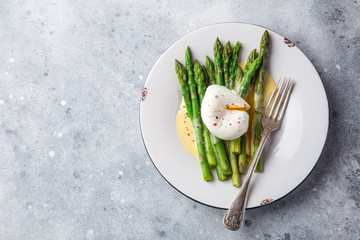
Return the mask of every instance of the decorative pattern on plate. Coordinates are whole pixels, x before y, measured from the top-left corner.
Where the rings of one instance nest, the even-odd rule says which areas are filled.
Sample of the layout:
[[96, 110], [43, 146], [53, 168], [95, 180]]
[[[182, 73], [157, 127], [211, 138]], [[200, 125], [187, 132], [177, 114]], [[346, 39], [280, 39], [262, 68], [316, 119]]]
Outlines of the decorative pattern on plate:
[[268, 198], [266, 199], [262, 201], [261, 201], [260, 205], [262, 206], [272, 203], [274, 200], [272, 198]]
[[141, 101], [145, 101], [148, 91], [146, 87], [144, 87], [142, 91], [141, 97]]
[[295, 44], [291, 41], [285, 37], [284, 38], [284, 42], [287, 46], [288, 44], [288, 47], [295, 47]]

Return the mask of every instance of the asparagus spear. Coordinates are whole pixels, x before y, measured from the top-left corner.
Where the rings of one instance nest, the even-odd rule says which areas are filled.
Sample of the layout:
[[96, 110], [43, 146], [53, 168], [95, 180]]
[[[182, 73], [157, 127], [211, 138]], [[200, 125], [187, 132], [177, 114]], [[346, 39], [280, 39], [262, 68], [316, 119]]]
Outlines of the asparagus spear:
[[202, 101], [205, 94], [206, 89], [205, 76], [202, 70], [202, 68], [201, 66], [197, 60], [195, 60], [193, 70], [194, 74], [194, 78], [195, 82], [197, 85], [200, 106], [201, 106]]
[[190, 91], [189, 86], [187, 82], [187, 75], [185, 67], [177, 60], [175, 60], [175, 70], [177, 74], [179, 82], [180, 82], [182, 89], [182, 93], [185, 103], [187, 112], [190, 119], [191, 121], [192, 119], [192, 111]]
[[236, 81], [240, 84], [243, 78], [244, 73], [242, 69], [239, 67], [236, 69], [235, 77], [235, 81], [234, 82]]
[[217, 37], [215, 44], [214, 45], [214, 52], [215, 70], [216, 84], [224, 86], [223, 73], [222, 54], [222, 50], [223, 51], [221, 43]]
[[[245, 64], [245, 75], [243, 80], [240, 85], [240, 88], [239, 93], [241, 97], [245, 99], [247, 94], [249, 90], [249, 86], [252, 81], [254, 75], [256, 70], [258, 69], [261, 63], [262, 59], [262, 55], [258, 57], [250, 63], [249, 63], [247, 67]], [[245, 173], [246, 171], [246, 135], [244, 134], [241, 138], [240, 143], [241, 141], [241, 152], [239, 158], [239, 169], [240, 173]], [[248, 59], [250, 61], [256, 57], [256, 50], [253, 50]]]
[[257, 56], [256, 49], [254, 49], [249, 55], [245, 65], [244, 68], [244, 72], [246, 73], [249, 69], [250, 66]]
[[216, 167], [215, 167], [218, 179], [220, 181], [226, 180], [228, 177], [228, 175], [226, 175], [223, 173], [219, 164], [217, 164]]
[[248, 70], [245, 74], [244, 78], [240, 85], [239, 94], [243, 99], [245, 99], [247, 95], [249, 87], [249, 86], [251, 83], [254, 75], [256, 71], [259, 67], [262, 61], [262, 55], [261, 55], [255, 59], [251, 64]]
[[242, 174], [245, 174], [246, 172], [246, 140], [246, 136], [244, 133], [244, 135], [240, 137], [240, 149], [241, 147], [238, 163], [239, 168], [239, 172]]
[[[205, 95], [206, 88], [205, 75], [202, 68], [200, 64], [195, 59], [194, 68], [195, 81], [197, 85], [200, 107], [202, 102]], [[216, 166], [216, 161], [212, 144], [209, 130], [207, 128], [204, 123], [202, 123], [204, 132], [205, 144], [205, 149], [207, 160], [209, 164], [210, 168], [212, 168]]]
[[198, 98], [197, 89], [194, 79], [192, 65], [192, 58], [191, 53], [189, 47], [187, 47], [185, 55], [185, 65], [188, 75], [188, 85], [189, 85], [192, 104], [192, 108], [193, 116], [192, 123], [195, 133], [198, 152], [204, 180], [207, 181], [213, 180], [208, 162], [206, 158], [205, 147], [203, 136], [203, 128], [201, 119], [199, 102]]
[[208, 74], [206, 70], [206, 67], [204, 66], [202, 66], [202, 71], [204, 75], [204, 77], [205, 89], [209, 84], [209, 78]]
[[208, 85], [212, 85], [216, 83], [215, 80], [215, 69], [214, 65], [208, 56], [206, 56], [206, 68], [209, 79], [209, 81]]
[[[205, 138], [205, 144], [206, 142], [206, 141], [210, 143], [215, 160], [215, 165], [212, 163], [211, 165], [209, 160], [209, 163], [211, 168], [215, 166], [216, 166], [218, 177], [219, 180], [223, 180], [227, 178], [227, 176], [223, 174], [222, 173], [219, 167], [219, 164], [217, 164], [218, 161], [216, 157], [216, 153], [214, 145], [212, 144], [211, 137], [212, 134], [209, 130], [209, 135], [206, 135]], [[212, 80], [210, 80], [208, 73], [208, 72], [205, 66], [202, 67], [202, 68], [205, 78], [205, 88], [210, 85], [215, 84], [214, 73], [212, 75]], [[209, 60], [212, 65], [212, 69], [214, 70], [214, 67], [212, 63], [209, 58]], [[214, 161], [211, 159], [210, 157], [211, 161]], [[205, 124], [204, 127], [206, 127]], [[220, 173], [220, 177], [219, 175]], [[202, 98], [203, 100], [203, 97]]]
[[[214, 135], [212, 135], [212, 140], [215, 147], [220, 167], [224, 175], [230, 175], [232, 174], [231, 169], [229, 166], [228, 158], [227, 155], [224, 143], [221, 139], [218, 138]], [[224, 86], [223, 73], [222, 52], [222, 47], [221, 43], [217, 37], [215, 44], [214, 45], [214, 50], [215, 70], [215, 74], [216, 84]]]
[[234, 154], [239, 155], [241, 153], [240, 142], [240, 138], [236, 138], [238, 139], [235, 139], [231, 141], [230, 142], [230, 152]]
[[[217, 176], [220, 181], [227, 179], [227, 175], [224, 174], [221, 169], [217, 155], [218, 153], [220, 157], [221, 155], [221, 148], [219, 148], [219, 145], [221, 144], [216, 144], [218, 145], [216, 148], [214, 144], [220, 139], [217, 139], [210, 131], [210, 138], [213, 144], [214, 155], [216, 159], [216, 170]], [[215, 69], [214, 65], [208, 56], [206, 56], [206, 64], [205, 71], [204, 71], [206, 74], [208, 79], [207, 84], [207, 86], [215, 84]]]
[[235, 88], [235, 80], [238, 68], [241, 72], [241, 68], [239, 67], [238, 66], [238, 59], [241, 46], [241, 43], [239, 42], [237, 42], [234, 47], [233, 50], [230, 62], [230, 68], [229, 66], [230, 76], [230, 88], [233, 89]]
[[232, 173], [231, 169], [228, 162], [228, 158], [223, 140], [219, 138], [212, 134], [211, 135], [211, 139], [213, 144], [215, 148], [216, 154], [218, 161], [218, 163], [223, 174], [226, 175], [231, 175]]
[[[241, 147], [240, 138], [238, 138], [230, 142], [230, 152], [234, 154], [239, 155], [241, 152]], [[241, 83], [242, 75], [243, 77], [243, 72], [241, 68], [240, 67], [236, 67], [238, 68], [235, 71], [235, 79], [231, 82], [234, 83], [234, 87], [235, 85], [235, 81], [239, 81], [237, 82]], [[235, 49], [234, 50], [235, 52]]]
[[230, 164], [232, 172], [232, 182], [233, 186], [238, 187], [240, 187], [241, 186], [240, 177], [238, 166], [238, 164], [237, 155], [231, 152], [230, 147], [230, 141], [227, 141], [228, 152], [229, 156]]
[[[258, 148], [261, 139], [262, 127], [261, 120], [262, 122], [263, 102], [263, 83], [265, 78], [266, 70], [266, 66], [268, 58], [270, 40], [268, 31], [266, 30], [263, 35], [260, 44], [260, 55], [263, 56], [259, 71], [258, 77], [256, 82], [254, 96], [254, 105], [255, 111], [254, 124], [253, 133], [254, 131], [253, 148], [253, 156], [254, 156]], [[262, 158], [261, 155], [255, 170], [257, 172], [262, 172]]]
[[[225, 164], [228, 162], [228, 158], [227, 158], [225, 146], [222, 140], [218, 138], [214, 135], [210, 133], [211, 140], [213, 144], [216, 153], [215, 155], [217, 162], [216, 169], [217, 175], [219, 180], [224, 180], [228, 177], [226, 176], [231, 174], [231, 170], [228, 164]], [[208, 74], [209, 80], [209, 85], [212, 85], [216, 83], [215, 78], [215, 68], [213, 63], [207, 55], [206, 58], [206, 69]]]
[[229, 68], [229, 64], [231, 56], [231, 48], [230, 41], [228, 41], [225, 45], [223, 51], [222, 58], [223, 66], [224, 78], [225, 86], [228, 88], [230, 88], [230, 79]]
[[[227, 141], [228, 155], [232, 172], [232, 182], [234, 186], [239, 187], [240, 185], [240, 179], [238, 167], [237, 156], [234, 152], [240, 153], [240, 145], [239, 141], [235, 142], [231, 141], [231, 142]], [[224, 46], [222, 58], [223, 62], [224, 78], [225, 86], [230, 89], [234, 89], [235, 85], [236, 84], [232, 84], [232, 82], [230, 78], [230, 60], [233, 60], [232, 58], [231, 47], [229, 40]], [[236, 68], [237, 66], [237, 60], [239, 52], [239, 49], [234, 49], [238, 52], [233, 53], [235, 54], [234, 61], [231, 62], [231, 64], [234, 64]], [[233, 70], [234, 70], [235, 73], [235, 67]], [[238, 148], [235, 147], [238, 146]], [[230, 149], [233, 148], [232, 150]]]
[[[243, 78], [242, 78], [244, 74], [245, 73], [249, 70], [251, 63], [255, 60], [257, 53], [256, 54], [256, 49], [252, 50], [249, 55], [244, 68], [244, 73], [239, 66], [236, 71], [236, 78], [237, 80], [240, 84], [241, 85]], [[241, 142], [241, 137], [239, 139], [233, 140], [232, 139], [230, 148], [232, 152], [236, 154], [240, 154], [241, 150], [241, 145], [240, 140]], [[245, 173], [245, 169], [240, 168], [240, 173]], [[241, 158], [246, 160], [246, 154], [244, 159], [244, 156]], [[250, 89], [247, 89], [246, 95], [249, 90], [250, 92]], [[242, 138], [246, 138], [244, 137], [242, 137]]]

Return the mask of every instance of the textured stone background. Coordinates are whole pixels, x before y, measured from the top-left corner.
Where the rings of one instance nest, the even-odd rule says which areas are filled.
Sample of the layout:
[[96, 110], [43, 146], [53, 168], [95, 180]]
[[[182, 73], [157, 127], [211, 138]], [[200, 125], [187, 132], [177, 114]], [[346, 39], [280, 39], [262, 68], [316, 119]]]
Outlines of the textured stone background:
[[[190, 1], [84, 1], [49, 1], [1, 0], [0, 7], [0, 239], [240, 239], [360, 239], [360, 185], [359, 110], [360, 76], [358, 71], [360, 64], [360, 4], [356, 1], [223, 1], [201, 1], [195, 5]], [[262, 208], [247, 211], [244, 228], [237, 232], [227, 231], [220, 222], [225, 211], [207, 207], [192, 201], [175, 190], [160, 176], [146, 153], [141, 137], [139, 126], [140, 95], [147, 76], [158, 57], [176, 40], [195, 29], [219, 22], [246, 22], [265, 26], [291, 39], [311, 60], [321, 75], [328, 97], [330, 108], [330, 126], [326, 145], [315, 169], [302, 185], [284, 199]]]

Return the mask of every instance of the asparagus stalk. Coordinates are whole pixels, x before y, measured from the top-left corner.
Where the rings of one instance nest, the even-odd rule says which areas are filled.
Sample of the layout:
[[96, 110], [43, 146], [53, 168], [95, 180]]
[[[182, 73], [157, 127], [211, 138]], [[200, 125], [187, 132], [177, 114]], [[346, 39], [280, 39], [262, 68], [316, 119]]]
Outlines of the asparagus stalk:
[[235, 81], [237, 81], [240, 85], [243, 78], [244, 73], [243, 71], [239, 66], [236, 70], [235, 77]]
[[[247, 94], [249, 90], [249, 86], [252, 81], [254, 75], [256, 71], [259, 67], [261, 63], [262, 59], [262, 55], [261, 55], [255, 59], [256, 55], [256, 50], [255, 50], [253, 51], [252, 51], [248, 59], [249, 62], [252, 61], [250, 65], [250, 63], [246, 65], [245, 66], [245, 74], [244, 78], [241, 83], [239, 93], [241, 97], [245, 99]], [[242, 174], [246, 172], [246, 143], [247, 139], [245, 133], [241, 138], [240, 143], [241, 141], [241, 152], [239, 156], [239, 170]]]
[[239, 155], [241, 153], [240, 142], [240, 138], [237, 138], [237, 139], [230, 141], [230, 152], [234, 154]]
[[229, 66], [230, 76], [230, 88], [233, 89], [235, 88], [235, 81], [238, 69], [242, 70], [240, 69], [242, 68], [238, 67], [238, 59], [241, 46], [241, 43], [239, 42], [237, 42], [234, 47], [233, 50], [230, 62], [230, 68]]
[[241, 174], [245, 174], [246, 172], [246, 138], [245, 134], [238, 139], [240, 139], [241, 153], [239, 156], [238, 164], [239, 166], [239, 171]]
[[215, 44], [214, 45], [214, 52], [215, 70], [215, 74], [216, 84], [224, 86], [223, 73], [222, 54], [223, 51], [221, 43], [217, 37]]
[[[218, 179], [220, 181], [226, 180], [228, 177], [228, 175], [226, 175], [223, 173], [219, 164], [217, 164], [216, 167], [215, 167]], [[217, 163], [219, 163], [218, 160]]]
[[[223, 174], [227, 175], [231, 175], [232, 174], [231, 169], [229, 165], [228, 159], [225, 146], [223, 141], [215, 136], [216, 135], [212, 135], [212, 140], [215, 147], [220, 166], [223, 173]], [[216, 84], [224, 86], [223, 73], [222, 52], [223, 51], [221, 43], [217, 37], [215, 44], [214, 45], [214, 49], [215, 71], [215, 79]]]
[[175, 60], [175, 70], [177, 74], [178, 78], [179, 81], [182, 88], [182, 93], [184, 100], [187, 112], [190, 119], [191, 121], [192, 119], [192, 106], [190, 92], [189, 86], [187, 82], [187, 77], [186, 70], [182, 64], [177, 60]]
[[[211, 133], [210, 134], [211, 140], [213, 144], [215, 152], [216, 152], [215, 156], [217, 161], [216, 170], [218, 178], [221, 181], [227, 179], [227, 175], [230, 175], [231, 173], [230, 167], [225, 165], [228, 161], [225, 148], [223, 141]], [[209, 85], [211, 85], [216, 84], [215, 75], [215, 67], [213, 63], [207, 55], [206, 58], [206, 70], [208, 74], [209, 80]]]
[[[240, 42], [237, 42], [237, 43], [234, 47], [232, 55], [230, 69], [230, 73], [231, 89], [234, 89], [235, 87], [235, 81], [241, 82], [241, 79], [243, 75], [243, 72], [241, 68], [237, 65], [237, 61], [241, 45]], [[240, 154], [241, 150], [240, 142], [240, 138], [239, 138], [232, 141], [231, 140], [230, 147], [230, 152], [237, 155]]]
[[209, 79], [209, 81], [208, 85], [212, 85], [216, 83], [215, 78], [215, 69], [214, 65], [208, 56], [206, 56], [206, 68]]
[[[200, 64], [195, 59], [194, 68], [194, 74], [195, 78], [194, 78], [197, 85], [200, 107], [202, 102], [205, 95], [206, 87], [205, 75], [202, 68]], [[205, 147], [206, 157], [209, 164], [210, 168], [212, 168], [216, 166], [216, 161], [210, 135], [210, 131], [207, 128], [203, 122], [202, 122], [204, 133], [205, 143]]]
[[228, 158], [223, 140], [219, 138], [212, 134], [211, 135], [211, 139], [213, 144], [215, 148], [216, 154], [218, 161], [218, 163], [223, 174], [226, 175], [231, 175], [232, 173], [231, 169], [228, 162]]
[[227, 141], [230, 164], [232, 172], [232, 182], [233, 186], [238, 187], [242, 186], [241, 185], [239, 172], [238, 165], [237, 155], [231, 152], [230, 147], [231, 142], [229, 141]]
[[249, 69], [250, 66], [257, 56], [256, 49], [254, 49], [249, 55], [245, 65], [244, 68], [244, 72], [246, 73]]
[[229, 64], [231, 56], [231, 48], [230, 41], [228, 41], [224, 46], [222, 57], [223, 66], [224, 78], [225, 86], [228, 88], [230, 88], [230, 81]]
[[[234, 61], [233, 59], [230, 42], [228, 41], [224, 46], [222, 58], [223, 62], [224, 78], [225, 86], [230, 89], [234, 89], [235, 85], [233, 79], [233, 82], [230, 78], [230, 67], [234, 67], [233, 68], [234, 71], [233, 76], [235, 72], [235, 67], [237, 67], [237, 60], [239, 52], [239, 49], [234, 49], [236, 50], [234, 58]], [[234, 186], [239, 187], [240, 185], [240, 178], [239, 174], [237, 156], [234, 152], [240, 153], [240, 145], [239, 141], [231, 141], [227, 141], [228, 155], [232, 172], [232, 182]], [[232, 61], [231, 64], [233, 66], [230, 66], [230, 60]], [[236, 47], [239, 48], [238, 44]]]
[[[258, 77], [256, 82], [254, 96], [254, 103], [255, 113], [253, 131], [254, 135], [253, 144], [253, 155], [254, 157], [258, 147], [261, 140], [262, 126], [261, 120], [262, 122], [263, 104], [263, 85], [265, 77], [266, 71], [266, 66], [268, 58], [270, 40], [268, 31], [266, 30], [263, 35], [260, 44], [260, 55], [263, 56], [259, 71]], [[262, 172], [262, 158], [261, 155], [255, 170], [257, 172]]]
[[[219, 166], [216, 154], [215, 148], [211, 140], [211, 136], [212, 134], [209, 130], [209, 135], [206, 135], [205, 138], [205, 143], [208, 142], [210, 143], [214, 157], [215, 157], [215, 164], [218, 177], [219, 180], [223, 180], [227, 178], [227, 176], [222, 173]], [[212, 74], [212, 81], [210, 78], [206, 67], [204, 65], [202, 68], [205, 78], [205, 86], [207, 89], [207, 85], [208, 86], [216, 83], [215, 82], [214, 72]], [[209, 60], [212, 65], [212, 66], [213, 72], [214, 70], [214, 66], [210, 59]], [[213, 163], [210, 166], [212, 169], [214, 164]], [[203, 97], [202, 98], [203, 100]], [[205, 128], [205, 125], [204, 126]]]
[[252, 82], [253, 77], [256, 71], [259, 67], [262, 61], [262, 55], [261, 55], [255, 59], [251, 64], [248, 70], [249, 71], [246, 71], [244, 78], [240, 85], [239, 94], [243, 99], [245, 99], [247, 95], [249, 88], [249, 86]]
[[205, 87], [206, 89], [209, 84], [209, 78], [208, 74], [206, 70], [206, 67], [204, 66], [202, 66], [202, 71], [204, 75], [204, 79]]
[[188, 85], [189, 85], [192, 104], [192, 108], [193, 116], [192, 123], [194, 130], [196, 138], [196, 142], [199, 155], [199, 158], [202, 170], [204, 181], [208, 181], [212, 180], [212, 177], [209, 165], [206, 156], [204, 140], [203, 135], [203, 129], [201, 117], [200, 112], [200, 108], [196, 85], [194, 79], [192, 65], [192, 58], [191, 53], [189, 47], [187, 47], [185, 55], [185, 66], [187, 71], [188, 77]]
[[[242, 83], [244, 74], [245, 73], [249, 70], [251, 63], [255, 60], [257, 53], [256, 54], [256, 49], [252, 50], [249, 55], [244, 68], [244, 72], [242, 71], [240, 67], [237, 68], [236, 73], [236, 79], [240, 84], [241, 85]], [[240, 137], [239, 139], [233, 140], [231, 141], [231, 145], [230, 147], [232, 152], [236, 154], [240, 154], [241, 152], [241, 138], [246, 138], [244, 137]], [[244, 156], [241, 158], [246, 160], [246, 153], [242, 153], [245, 154], [245, 158]], [[246, 173], [241, 170], [240, 169], [240, 173]], [[246, 94], [251, 90], [249, 89], [248, 88]]]

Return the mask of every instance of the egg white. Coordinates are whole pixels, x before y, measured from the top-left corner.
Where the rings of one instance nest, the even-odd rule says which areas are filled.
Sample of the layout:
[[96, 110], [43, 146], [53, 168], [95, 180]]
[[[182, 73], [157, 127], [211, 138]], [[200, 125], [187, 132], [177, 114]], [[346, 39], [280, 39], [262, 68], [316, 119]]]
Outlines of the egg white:
[[246, 111], [236, 110], [229, 110], [227, 106], [234, 106], [245, 107], [247, 110], [251, 106], [243, 99], [233, 90], [231, 90], [223, 86], [217, 85], [210, 85], [207, 89], [201, 105], [201, 116], [204, 123], [211, 133], [212, 133], [219, 138], [225, 140], [231, 140], [239, 138], [242, 135], [247, 132], [248, 127], [249, 123], [249, 116]]

